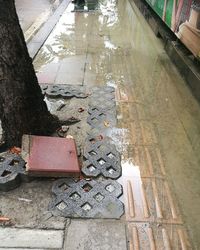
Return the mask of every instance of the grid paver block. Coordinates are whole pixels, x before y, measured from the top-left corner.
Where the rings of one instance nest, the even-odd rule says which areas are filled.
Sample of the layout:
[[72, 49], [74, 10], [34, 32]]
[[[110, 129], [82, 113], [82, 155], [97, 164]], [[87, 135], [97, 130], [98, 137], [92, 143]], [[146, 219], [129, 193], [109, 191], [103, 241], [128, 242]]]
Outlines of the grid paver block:
[[122, 194], [122, 186], [118, 182], [111, 180], [92, 180], [88, 181], [84, 179], [78, 181], [71, 179], [60, 179], [53, 184], [52, 191], [55, 197], [49, 205], [49, 210], [51, 210], [54, 214], [59, 215], [66, 217], [89, 218], [120, 218], [124, 211], [124, 206], [122, 202], [118, 199]]
[[119, 153], [116, 149], [114, 145], [103, 143], [101, 144], [90, 144], [89, 146], [85, 147], [84, 156], [85, 162], [84, 160], [82, 171], [86, 176], [93, 176], [97, 177], [97, 176], [101, 175], [107, 178], [116, 179], [120, 177], [121, 175], [121, 158]]
[[22, 180], [24, 181], [28, 181], [29, 179], [27, 175], [26, 176], [25, 166], [25, 162], [20, 156], [13, 154], [8, 154], [10, 155], [2, 156], [0, 158], [0, 190], [3, 191], [8, 191], [13, 189], [19, 186]]
[[79, 91], [79, 89], [70, 85], [66, 85], [62, 86], [58, 85], [46, 85], [46, 84], [41, 86], [43, 94], [46, 94], [48, 97], [53, 98], [70, 98], [74, 97], [79, 98], [84, 98], [88, 97], [88, 94], [84, 93], [83, 91]]

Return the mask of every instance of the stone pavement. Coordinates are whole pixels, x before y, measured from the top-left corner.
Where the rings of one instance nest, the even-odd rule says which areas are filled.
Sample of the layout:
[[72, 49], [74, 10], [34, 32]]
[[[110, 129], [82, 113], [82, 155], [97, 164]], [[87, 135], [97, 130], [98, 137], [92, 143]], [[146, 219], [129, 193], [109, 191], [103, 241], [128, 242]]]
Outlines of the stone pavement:
[[[119, 181], [124, 187], [124, 200], [126, 208], [126, 215], [119, 220], [86, 220], [76, 219], [64, 221], [64, 227], [55, 229], [54, 221], [53, 226], [46, 228], [0, 228], [0, 248], [5, 249], [17, 248], [86, 250], [111, 249], [121, 250], [144, 249], [197, 249], [200, 244], [199, 233], [200, 218], [199, 214], [200, 200], [200, 188], [199, 184], [200, 174], [199, 164], [200, 160], [200, 110], [199, 105], [193, 97], [185, 82], [167, 56], [159, 39], [155, 37], [136, 7], [127, 0], [117, 1], [113, 0], [105, 1], [101, 0], [98, 10], [89, 12], [73, 12], [73, 5], [69, 5], [53, 30], [35, 58], [34, 63], [40, 83], [84, 85], [90, 91], [92, 87], [105, 85], [115, 87], [118, 110], [118, 125], [109, 133], [122, 155], [122, 177]], [[51, 198], [47, 195], [46, 200], [38, 206], [45, 206]], [[47, 183], [35, 190], [44, 190]], [[15, 196], [8, 194], [11, 203]], [[23, 209], [24, 217], [26, 212], [26, 205]], [[33, 194], [39, 195], [39, 191]], [[21, 236], [26, 234], [26, 238]]]
[[16, 249], [36, 249], [40, 250], [45, 249], [56, 249], [73, 250], [77, 249], [82, 250], [111, 250], [109, 249], [118, 250], [123, 250], [127, 249], [126, 244], [125, 224], [122, 222], [114, 220], [73, 220], [67, 224], [65, 230], [54, 230], [30, 229], [22, 228], [24, 229], [8, 228], [0, 228], [0, 249]]
[[[47, 0], [28, 1], [26, 0], [15, 0], [15, 4], [16, 6], [17, 12], [21, 26], [24, 32], [26, 32], [32, 25], [36, 25], [37, 21], [43, 17], [47, 18], [51, 13], [55, 9], [57, 8], [62, 0], [51, 0], [53, 1]], [[44, 21], [46, 20], [44, 19], [43, 19]]]

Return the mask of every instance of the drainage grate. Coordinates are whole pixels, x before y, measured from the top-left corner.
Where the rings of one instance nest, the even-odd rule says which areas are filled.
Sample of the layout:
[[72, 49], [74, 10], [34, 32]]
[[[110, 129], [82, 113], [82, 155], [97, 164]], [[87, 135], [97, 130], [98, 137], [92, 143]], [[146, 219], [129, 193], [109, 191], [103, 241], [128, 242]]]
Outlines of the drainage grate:
[[22, 180], [24, 181], [28, 181], [29, 180], [25, 172], [25, 162], [20, 156], [12, 154], [13, 155], [1, 156], [0, 159], [0, 190], [3, 191], [8, 191], [15, 188], [19, 186]]
[[[102, 180], [94, 181], [96, 180], [87, 181], [83, 179], [79, 181], [76, 181], [72, 179], [60, 179], [55, 182], [52, 188], [52, 192], [54, 193], [55, 197], [49, 205], [49, 209], [56, 215], [60, 215], [66, 217], [94, 218], [120, 218], [124, 211], [124, 206], [122, 202], [118, 199], [122, 194], [122, 186], [115, 181], [111, 180]], [[62, 186], [65, 185], [69, 187], [64, 193], [62, 190]]]

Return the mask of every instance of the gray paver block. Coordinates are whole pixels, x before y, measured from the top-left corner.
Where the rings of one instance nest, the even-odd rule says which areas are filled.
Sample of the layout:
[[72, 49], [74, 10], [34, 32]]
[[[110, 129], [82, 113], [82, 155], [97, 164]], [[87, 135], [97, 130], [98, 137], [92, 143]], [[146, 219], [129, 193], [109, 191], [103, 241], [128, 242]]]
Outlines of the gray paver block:
[[[70, 225], [68, 229], [66, 240], [64, 246], [64, 250], [71, 250], [75, 249], [82, 250], [112, 250], [125, 250], [127, 249], [125, 229], [123, 222], [110, 220], [72, 220]], [[76, 232], [78, 228], [78, 233]]]
[[[85, 162], [84, 160], [83, 165], [82, 172], [87, 176], [95, 176], [102, 175], [107, 178], [118, 179], [121, 175], [121, 168], [120, 155], [119, 153], [114, 146], [115, 145], [108, 144], [104, 144], [96, 146], [95, 143], [93, 144], [88, 145], [90, 146], [85, 146], [84, 152], [84, 156]], [[99, 141], [99, 142], [103, 142], [104, 140], [103, 141]]]
[[0, 228], [0, 247], [8, 249], [9, 248], [39, 248], [43, 248], [47, 249], [51, 248], [58, 249], [62, 248], [63, 242], [63, 238], [64, 234], [62, 230], [36, 230], [26, 229], [6, 228]]
[[4, 191], [8, 191], [13, 189], [19, 186], [21, 182], [21, 180], [28, 181], [28, 177], [25, 172], [25, 162], [20, 156], [13, 154], [8, 154], [8, 155], [0, 157], [0, 190]]
[[113, 110], [111, 111], [116, 112], [115, 109], [116, 105], [115, 98], [115, 89], [111, 87], [105, 86], [103, 87], [97, 87], [93, 88], [92, 95], [90, 99], [90, 103], [89, 104], [90, 107], [99, 109], [103, 110], [107, 112], [109, 112], [109, 110]]
[[80, 88], [75, 87], [70, 86], [72, 85], [62, 85], [64, 86], [56, 85], [52, 85], [43, 84], [41, 87], [43, 94], [45, 94], [49, 97], [54, 98], [61, 98], [59, 97], [66, 98], [70, 98], [74, 97], [79, 98], [85, 98], [89, 96], [83, 92], [78, 89]]
[[56, 195], [52, 201], [49, 205], [49, 210], [55, 215], [60, 215], [65, 217], [92, 218], [114, 218], [119, 219], [124, 212], [124, 206], [122, 202], [118, 199], [122, 194], [122, 186], [118, 182], [111, 180], [104, 180], [98, 181], [92, 180], [88, 181], [83, 179], [79, 181], [76, 181], [72, 179], [67, 178], [63, 179], [60, 179], [55, 182], [52, 188], [52, 192]]
[[87, 122], [90, 126], [95, 128], [100, 126], [101, 127], [103, 126], [105, 128], [104, 122], [108, 122], [109, 124], [109, 126], [116, 126], [116, 114], [115, 110], [117, 109], [113, 108], [112, 110], [104, 110], [98, 107], [91, 107], [91, 105], [88, 111], [89, 115], [87, 119]]

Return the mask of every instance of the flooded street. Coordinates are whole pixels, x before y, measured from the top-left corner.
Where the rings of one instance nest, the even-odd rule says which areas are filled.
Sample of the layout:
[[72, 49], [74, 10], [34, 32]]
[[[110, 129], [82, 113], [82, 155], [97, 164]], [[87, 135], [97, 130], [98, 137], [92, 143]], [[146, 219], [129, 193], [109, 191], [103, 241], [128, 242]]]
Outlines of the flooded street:
[[113, 141], [122, 154], [122, 162], [123, 174], [120, 181], [124, 187], [124, 196], [126, 213], [122, 220], [126, 220], [129, 234], [130, 249], [190, 249], [190, 244], [187, 236], [187, 232], [195, 250], [200, 246], [200, 166], [200, 110], [199, 105], [192, 95], [186, 83], [168, 57], [163, 47], [162, 41], [156, 37], [134, 4], [126, 0], [111, 0], [101, 2], [84, 6], [76, 11], [71, 3], [62, 16], [54, 29], [35, 58], [34, 65], [40, 83], [83, 85], [90, 90], [94, 86], [108, 85], [115, 88], [118, 111], [118, 127], [113, 130], [110, 135]]

